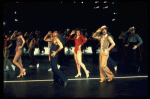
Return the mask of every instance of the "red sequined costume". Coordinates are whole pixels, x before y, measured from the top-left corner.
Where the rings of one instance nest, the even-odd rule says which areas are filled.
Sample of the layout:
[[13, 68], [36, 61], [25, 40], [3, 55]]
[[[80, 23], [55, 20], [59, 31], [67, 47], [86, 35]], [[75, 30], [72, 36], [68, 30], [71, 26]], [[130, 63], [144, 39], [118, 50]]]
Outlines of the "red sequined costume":
[[71, 38], [72, 35], [71, 34], [68, 38], [68, 40], [75, 40], [75, 47], [74, 52], [77, 53], [78, 47], [79, 45], [83, 45], [87, 42], [84, 36], [85, 35], [81, 35], [77, 38]]

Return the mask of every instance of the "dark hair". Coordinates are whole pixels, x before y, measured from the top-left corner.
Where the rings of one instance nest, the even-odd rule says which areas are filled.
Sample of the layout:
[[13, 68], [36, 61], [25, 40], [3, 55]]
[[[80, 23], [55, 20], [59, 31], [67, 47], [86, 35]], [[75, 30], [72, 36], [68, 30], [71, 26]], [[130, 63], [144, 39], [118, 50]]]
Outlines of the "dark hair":
[[17, 36], [23, 35], [23, 32], [22, 31], [18, 31], [19, 35]]

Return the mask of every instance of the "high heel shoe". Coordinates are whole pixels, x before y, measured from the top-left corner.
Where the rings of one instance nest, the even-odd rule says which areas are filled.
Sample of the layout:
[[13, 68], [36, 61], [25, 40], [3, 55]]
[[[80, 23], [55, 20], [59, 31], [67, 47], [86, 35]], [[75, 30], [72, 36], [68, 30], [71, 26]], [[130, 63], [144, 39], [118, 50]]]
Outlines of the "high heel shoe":
[[23, 69], [23, 74], [25, 77], [26, 73], [26, 69]]
[[102, 82], [106, 81], [106, 79], [105, 79], [103, 80], [99, 81]]
[[23, 78], [23, 73], [21, 73], [16, 77], [19, 78], [22, 76]]
[[89, 72], [90, 73], [87, 69], [86, 74], [86, 78], [90, 77], [89, 76]]
[[79, 77], [80, 76], [81, 78], [81, 73], [79, 73], [74, 77]]

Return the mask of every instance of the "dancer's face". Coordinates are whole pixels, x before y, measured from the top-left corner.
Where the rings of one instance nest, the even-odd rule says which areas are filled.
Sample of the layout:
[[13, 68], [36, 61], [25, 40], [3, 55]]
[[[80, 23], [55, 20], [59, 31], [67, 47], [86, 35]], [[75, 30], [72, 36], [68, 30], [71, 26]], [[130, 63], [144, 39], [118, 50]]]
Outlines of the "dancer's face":
[[48, 34], [52, 34], [51, 30], [50, 32], [49, 30]]
[[76, 35], [79, 36], [80, 36], [80, 31], [76, 31]]
[[132, 34], [135, 33], [135, 32], [134, 28], [131, 32]]
[[18, 37], [19, 36], [23, 34], [20, 32], [17, 33]]
[[57, 31], [54, 31], [53, 34], [54, 37], [57, 36]]
[[107, 29], [103, 29], [102, 31], [103, 35], [107, 34]]

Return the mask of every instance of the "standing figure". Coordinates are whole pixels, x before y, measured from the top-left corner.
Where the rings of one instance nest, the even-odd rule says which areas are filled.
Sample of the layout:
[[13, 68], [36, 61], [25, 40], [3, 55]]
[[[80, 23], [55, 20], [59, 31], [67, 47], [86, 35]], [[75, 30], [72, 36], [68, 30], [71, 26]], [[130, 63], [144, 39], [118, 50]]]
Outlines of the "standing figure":
[[[16, 40], [16, 50], [15, 48], [16, 53], [14, 57], [13, 62], [20, 70], [20, 74], [16, 77], [21, 77], [22, 75], [22, 77], [26, 75], [26, 69], [23, 68], [22, 60], [21, 57], [22, 53], [22, 49], [25, 43], [25, 41], [23, 37], [23, 33], [21, 32], [14, 31], [14, 32], [11, 37], [11, 40]], [[17, 36], [17, 37], [14, 36], [18, 35]]]
[[[96, 39], [100, 40], [100, 51], [101, 49], [99, 56], [99, 63], [100, 67], [99, 65], [100, 71], [100, 75], [101, 81], [99, 82], [103, 82], [106, 81], [106, 74], [108, 77], [108, 81], [112, 81], [112, 80], [114, 77], [114, 75], [107, 66], [107, 62], [109, 55], [109, 51], [115, 46], [115, 42], [113, 41], [112, 37], [107, 34], [107, 30], [108, 26], [107, 28], [105, 25], [103, 26], [96, 31], [92, 36], [95, 40]], [[103, 35], [102, 37], [97, 35], [102, 31]], [[109, 48], [109, 44], [111, 43], [111, 45]]]
[[[89, 73], [90, 73], [86, 68], [84, 64], [82, 62], [82, 55], [81, 46], [87, 42], [84, 36], [82, 35], [80, 35], [80, 30], [78, 29], [77, 28], [75, 33], [75, 29], [74, 31], [73, 29], [69, 37], [68, 36], [68, 40], [74, 40], [75, 42], [74, 57], [76, 62], [78, 73], [75, 77], [79, 77], [80, 76], [81, 77], [80, 65], [84, 70], [87, 78], [89, 77]], [[76, 36], [73, 38], [70, 37], [74, 34], [76, 33]]]
[[36, 38], [35, 34], [31, 34], [29, 38], [29, 54], [31, 61], [31, 65], [28, 67], [32, 67], [37, 66], [35, 67], [39, 68], [39, 64], [36, 60], [34, 56], [35, 44], [36, 44], [36, 40], [35, 36]]
[[125, 47], [128, 47], [128, 53], [129, 57], [128, 55], [129, 61], [129, 63], [135, 66], [137, 70], [138, 73], [140, 71], [140, 67], [137, 63], [135, 58], [137, 46], [138, 48], [143, 42], [139, 35], [137, 34], [135, 34], [135, 28], [134, 27], [130, 27], [128, 31], [130, 32], [130, 34], [128, 38], [128, 44], [125, 45]]
[[15, 67], [9, 59], [8, 59], [10, 51], [9, 49], [12, 45], [10, 38], [10, 37], [7, 36], [9, 35], [5, 35], [4, 46], [3, 55], [5, 60], [6, 66], [5, 72], [6, 71], [8, 70], [8, 64], [7, 66], [8, 62], [11, 66], [13, 70], [14, 71], [15, 71]]
[[67, 80], [68, 80], [66, 76], [57, 68], [58, 56], [59, 52], [63, 49], [63, 45], [62, 44], [57, 36], [57, 31], [54, 31], [53, 34], [53, 39], [50, 51], [51, 55], [51, 64], [53, 73], [53, 77], [54, 81], [52, 84], [55, 84], [60, 82], [61, 81], [62, 82], [64, 87], [67, 85]]

